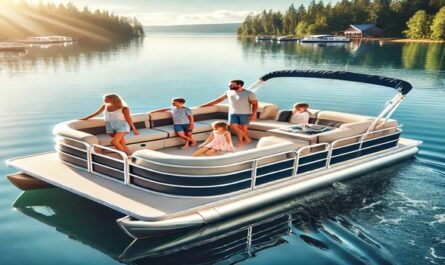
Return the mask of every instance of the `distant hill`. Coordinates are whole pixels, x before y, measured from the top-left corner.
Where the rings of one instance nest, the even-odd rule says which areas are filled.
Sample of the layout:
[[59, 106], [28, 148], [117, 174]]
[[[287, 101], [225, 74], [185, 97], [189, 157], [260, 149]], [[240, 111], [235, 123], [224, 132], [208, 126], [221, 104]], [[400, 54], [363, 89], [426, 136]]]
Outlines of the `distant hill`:
[[146, 35], [161, 33], [166, 34], [164, 33], [178, 34], [182, 33], [183, 34], [236, 34], [237, 30], [241, 23], [231, 23], [229, 24], [206, 24], [184, 25], [160, 26], [145, 26], [144, 28]]

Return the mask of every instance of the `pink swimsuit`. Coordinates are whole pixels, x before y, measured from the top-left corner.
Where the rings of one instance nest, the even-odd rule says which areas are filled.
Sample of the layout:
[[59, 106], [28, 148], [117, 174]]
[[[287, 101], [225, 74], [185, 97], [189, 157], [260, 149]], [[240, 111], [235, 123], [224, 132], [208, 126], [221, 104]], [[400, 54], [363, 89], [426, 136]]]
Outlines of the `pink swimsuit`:
[[233, 151], [233, 145], [227, 141], [225, 135], [227, 132], [223, 134], [220, 134], [214, 131], [212, 132], [214, 137], [212, 141], [209, 143], [205, 145], [205, 147], [215, 149], [219, 151]]

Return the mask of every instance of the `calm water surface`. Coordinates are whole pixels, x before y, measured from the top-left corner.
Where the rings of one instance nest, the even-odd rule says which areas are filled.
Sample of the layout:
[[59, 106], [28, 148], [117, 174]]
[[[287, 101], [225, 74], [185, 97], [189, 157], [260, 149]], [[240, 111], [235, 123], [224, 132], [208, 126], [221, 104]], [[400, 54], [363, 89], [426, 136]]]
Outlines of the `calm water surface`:
[[[172, 96], [184, 96], [191, 107], [222, 94], [229, 79], [241, 78], [250, 84], [267, 72], [283, 69], [321, 69], [344, 70], [383, 75], [404, 79], [412, 83], [414, 88], [394, 116], [404, 125], [404, 136], [424, 141], [416, 158], [349, 181], [335, 183], [329, 187], [277, 205], [288, 210], [258, 218], [252, 218], [252, 214], [243, 217], [247, 222], [224, 222], [218, 226], [227, 228], [224, 233], [198, 237], [198, 233], [205, 234], [213, 228], [134, 242], [117, 228], [115, 221], [121, 214], [59, 189], [35, 191], [22, 193], [11, 185], [4, 177], [0, 179], [0, 264], [112, 264], [122, 262], [136, 264], [228, 264], [232, 263], [253, 264], [425, 264], [445, 264], [445, 44], [384, 44], [366, 42], [332, 46], [295, 44], [259, 43], [249, 40], [239, 40], [233, 36], [203, 35], [148, 36], [144, 41], [112, 45], [86, 45], [31, 47], [27, 54], [0, 53], [0, 157], [2, 161], [8, 158], [52, 150], [54, 144], [51, 132], [53, 125], [61, 121], [80, 117], [95, 110], [101, 102], [101, 95], [116, 91], [126, 99], [132, 112], [144, 112], [154, 108], [167, 106]], [[304, 79], [271, 80], [258, 94], [261, 100], [278, 104], [281, 108], [289, 108], [295, 101], [307, 101], [315, 109], [343, 111], [375, 116], [394, 93], [391, 89], [346, 82]], [[1, 177], [14, 172], [2, 163], [0, 169]]]

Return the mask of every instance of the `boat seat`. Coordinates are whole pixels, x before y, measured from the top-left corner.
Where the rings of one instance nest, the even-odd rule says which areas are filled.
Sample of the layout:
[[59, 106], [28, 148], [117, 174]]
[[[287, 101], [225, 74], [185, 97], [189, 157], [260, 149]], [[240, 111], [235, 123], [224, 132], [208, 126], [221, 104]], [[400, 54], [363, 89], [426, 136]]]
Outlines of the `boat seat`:
[[315, 124], [324, 125], [338, 128], [343, 124], [348, 123], [352, 123], [370, 120], [374, 118], [368, 116], [352, 114], [332, 111], [322, 111], [318, 113], [317, 118], [315, 122]]
[[[354, 136], [358, 134], [353, 130], [349, 128], [337, 128], [333, 130], [323, 133], [317, 135], [317, 142], [320, 143], [328, 143], [330, 144], [335, 141], [341, 139]], [[357, 141], [357, 139], [351, 139], [347, 140], [341, 142], [335, 146], [340, 146], [349, 144], [353, 143]]]
[[[268, 144], [262, 144], [259, 142], [256, 148], [235, 152], [228, 153], [220, 156], [200, 157], [185, 156], [173, 155], [146, 149], [134, 152], [133, 157], [133, 162], [151, 169], [163, 172], [182, 174], [201, 175], [203, 174], [202, 167], [207, 167], [205, 170], [205, 174], [216, 174], [231, 173], [240, 170], [251, 168], [251, 160], [263, 157], [270, 156], [278, 161], [283, 159], [283, 155], [278, 155], [275, 157], [272, 155], [294, 150], [295, 148], [291, 141], [283, 140]], [[147, 159], [153, 161], [153, 163], [142, 159]], [[156, 163], [161, 163], [164, 165], [159, 165]], [[197, 166], [199, 168], [193, 168], [193, 166]], [[210, 166], [220, 166], [215, 168]]]
[[[169, 137], [169, 134], [167, 132], [154, 129], [150, 129], [144, 128], [146, 129], [138, 129], [139, 133], [139, 135], [134, 135], [133, 131], [132, 131], [125, 136], [126, 143], [129, 144], [145, 142], [159, 140], [164, 139]], [[107, 134], [96, 135], [99, 141], [99, 144], [105, 146], [110, 146], [111, 144], [112, 137], [111, 137]]]
[[252, 122], [248, 125], [248, 129], [252, 130], [263, 131], [269, 131], [267, 130], [282, 128], [287, 127], [293, 125], [287, 122], [272, 120], [257, 120]]
[[[193, 134], [198, 133], [207, 132], [212, 131], [212, 127], [211, 124], [204, 123], [200, 122], [195, 122], [195, 126], [193, 130]], [[175, 131], [174, 130], [174, 125], [167, 125], [163, 126], [155, 127], [154, 130], [156, 130], [167, 133], [168, 137], [173, 137], [177, 136]]]

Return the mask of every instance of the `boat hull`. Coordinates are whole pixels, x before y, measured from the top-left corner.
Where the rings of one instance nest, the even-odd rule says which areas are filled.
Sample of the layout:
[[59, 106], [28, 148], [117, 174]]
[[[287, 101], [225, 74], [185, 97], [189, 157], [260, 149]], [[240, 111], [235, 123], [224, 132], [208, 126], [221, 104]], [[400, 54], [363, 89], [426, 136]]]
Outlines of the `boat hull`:
[[129, 217], [126, 217], [116, 220], [120, 227], [129, 235], [134, 238], [146, 238], [161, 233], [172, 233], [181, 230], [195, 228], [243, 213], [290, 198], [291, 197], [323, 187], [335, 182], [343, 180], [367, 173], [396, 163], [410, 158], [414, 156], [418, 153], [418, 148], [414, 146], [401, 151], [390, 152], [386, 155], [380, 155], [378, 158], [370, 157], [362, 163], [358, 163], [352, 166], [347, 165], [342, 168], [336, 168], [327, 172], [312, 176], [300, 177], [304, 180], [292, 182], [288, 180], [285, 185], [272, 189], [266, 189], [263, 191], [243, 198], [217, 204], [207, 208], [203, 208], [178, 217], [173, 217], [158, 221], [145, 221], [135, 220]]

